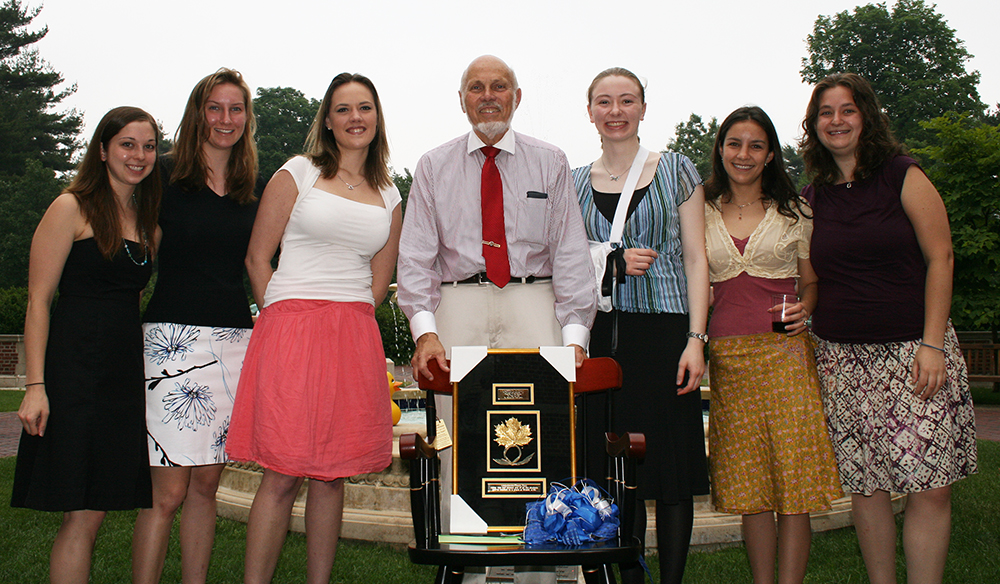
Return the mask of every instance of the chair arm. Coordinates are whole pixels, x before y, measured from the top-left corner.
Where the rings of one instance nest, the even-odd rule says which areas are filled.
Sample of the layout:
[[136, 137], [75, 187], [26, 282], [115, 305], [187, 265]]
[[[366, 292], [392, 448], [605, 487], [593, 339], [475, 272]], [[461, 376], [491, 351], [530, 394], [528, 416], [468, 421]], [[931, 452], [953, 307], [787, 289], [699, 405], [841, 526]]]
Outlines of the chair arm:
[[432, 359], [428, 361], [427, 366], [434, 378], [430, 380], [422, 376], [418, 370], [414, 370], [414, 379], [419, 389], [430, 392], [452, 394], [453, 388], [450, 379], [450, 373], [442, 371], [436, 360]]
[[440, 511], [437, 451], [419, 435], [414, 433], [400, 435], [399, 442], [400, 459], [410, 460], [410, 491], [411, 513], [416, 544], [421, 548], [425, 548], [430, 544], [436, 545], [440, 527]]
[[614, 432], [606, 432], [607, 448], [607, 454], [611, 457], [622, 457], [630, 459], [640, 460], [644, 459], [646, 451], [646, 441], [643, 433], [626, 433], [619, 438]]
[[607, 441], [606, 450], [608, 457], [608, 492], [617, 503], [621, 512], [621, 521], [619, 535], [625, 540], [630, 541], [635, 527], [635, 511], [637, 503], [635, 495], [636, 483], [636, 462], [645, 458], [646, 444], [644, 433], [626, 433], [619, 438], [614, 432], [607, 432], [605, 436]]
[[574, 393], [579, 394], [620, 388], [622, 384], [622, 371], [619, 365], [614, 359], [607, 357], [587, 358], [577, 370], [574, 386]]
[[413, 433], [399, 435], [399, 448], [400, 458], [406, 460], [427, 459], [433, 459], [437, 457], [437, 452], [432, 445], [426, 442], [419, 434]]

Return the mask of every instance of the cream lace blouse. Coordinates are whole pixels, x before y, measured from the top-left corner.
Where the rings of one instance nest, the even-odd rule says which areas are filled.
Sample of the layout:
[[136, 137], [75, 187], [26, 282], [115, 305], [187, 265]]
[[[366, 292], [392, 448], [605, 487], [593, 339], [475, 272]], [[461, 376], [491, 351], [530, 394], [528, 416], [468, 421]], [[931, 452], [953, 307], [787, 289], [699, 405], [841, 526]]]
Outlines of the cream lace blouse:
[[[798, 258], [809, 258], [810, 241], [813, 227], [812, 219], [800, 216], [797, 222], [779, 213], [773, 204], [766, 210], [765, 215], [749, 238], [744, 254], [740, 254], [724, 224], [720, 211], [710, 204], [706, 204], [706, 243], [710, 273], [710, 281], [714, 283], [731, 279], [745, 271], [751, 276], [772, 279], [798, 277]], [[802, 206], [809, 209], [803, 201]]]

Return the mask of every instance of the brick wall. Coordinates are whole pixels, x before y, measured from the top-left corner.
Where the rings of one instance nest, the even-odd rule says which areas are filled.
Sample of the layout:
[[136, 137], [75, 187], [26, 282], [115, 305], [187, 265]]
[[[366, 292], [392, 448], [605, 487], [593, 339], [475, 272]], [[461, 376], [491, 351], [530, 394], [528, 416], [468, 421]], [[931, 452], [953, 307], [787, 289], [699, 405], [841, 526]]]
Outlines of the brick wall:
[[0, 343], [0, 375], [14, 375], [18, 359], [16, 342], [4, 341]]
[[23, 375], [24, 364], [20, 362], [23, 351], [23, 337], [20, 335], [0, 335], [0, 376], [8, 376]]

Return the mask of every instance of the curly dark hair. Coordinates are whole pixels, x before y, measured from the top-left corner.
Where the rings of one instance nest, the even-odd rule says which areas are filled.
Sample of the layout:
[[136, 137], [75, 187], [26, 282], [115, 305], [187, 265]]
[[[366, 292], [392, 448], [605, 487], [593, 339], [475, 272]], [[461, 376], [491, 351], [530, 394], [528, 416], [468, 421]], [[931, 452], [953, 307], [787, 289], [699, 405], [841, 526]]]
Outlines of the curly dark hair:
[[861, 115], [862, 127], [856, 152], [857, 164], [854, 171], [854, 180], [862, 180], [871, 176], [888, 160], [895, 156], [906, 152], [905, 146], [896, 140], [890, 128], [890, 122], [870, 84], [860, 75], [848, 72], [830, 74], [815, 86], [802, 124], [803, 134], [800, 145], [807, 173], [813, 176], [811, 183], [815, 186], [834, 184], [843, 177], [832, 155], [820, 141], [816, 127], [822, 96], [827, 90], [837, 86], [844, 87], [851, 91], [854, 101]]
[[772, 160], [764, 168], [762, 175], [762, 193], [765, 199], [775, 203], [779, 213], [797, 221], [800, 215], [810, 217], [802, 207], [800, 198], [785, 169], [779, 140], [774, 126], [770, 118], [759, 106], [744, 106], [732, 112], [720, 126], [714, 143], [712, 157], [712, 173], [704, 186], [706, 202], [719, 209], [721, 202], [729, 202], [731, 198], [729, 177], [723, 163], [721, 153], [723, 144], [730, 129], [739, 122], [748, 121], [754, 122], [764, 130], [768, 141], [768, 151], [773, 154]]

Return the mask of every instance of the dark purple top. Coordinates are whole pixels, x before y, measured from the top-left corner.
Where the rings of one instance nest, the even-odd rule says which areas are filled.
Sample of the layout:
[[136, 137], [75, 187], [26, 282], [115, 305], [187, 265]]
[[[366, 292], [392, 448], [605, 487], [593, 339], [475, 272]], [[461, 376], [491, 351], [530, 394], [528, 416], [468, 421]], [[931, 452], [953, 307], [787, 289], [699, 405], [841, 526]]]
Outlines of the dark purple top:
[[926, 266], [912, 225], [904, 211], [900, 196], [907, 169], [917, 162], [908, 156], [896, 156], [868, 179], [851, 183], [824, 186], [815, 191], [811, 184], [802, 191], [814, 212], [814, 229], [811, 242], [811, 263], [818, 276], [818, 303], [813, 316], [813, 332], [822, 339], [843, 343], [884, 343], [920, 339], [923, 333]]

